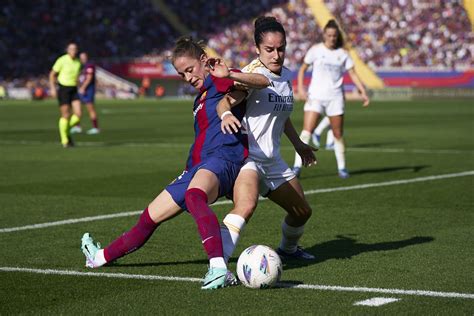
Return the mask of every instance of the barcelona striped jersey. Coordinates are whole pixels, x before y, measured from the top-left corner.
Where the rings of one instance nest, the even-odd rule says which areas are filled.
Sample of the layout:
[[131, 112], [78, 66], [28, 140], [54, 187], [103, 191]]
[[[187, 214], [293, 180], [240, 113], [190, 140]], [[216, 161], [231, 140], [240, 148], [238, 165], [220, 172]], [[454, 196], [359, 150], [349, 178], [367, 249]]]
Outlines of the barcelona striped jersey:
[[[195, 140], [190, 149], [189, 155], [186, 166], [187, 170], [210, 157], [216, 157], [239, 164], [243, 164], [248, 155], [248, 148], [247, 135], [241, 133], [227, 134], [222, 133], [221, 128], [221, 120], [218, 116], [216, 109], [219, 102], [226, 94], [234, 89], [234, 82], [226, 78], [218, 78], [209, 74], [206, 78], [194, 102], [193, 112], [194, 116], [194, 120]], [[232, 113], [241, 121], [245, 113], [245, 101], [243, 103], [232, 108]]]

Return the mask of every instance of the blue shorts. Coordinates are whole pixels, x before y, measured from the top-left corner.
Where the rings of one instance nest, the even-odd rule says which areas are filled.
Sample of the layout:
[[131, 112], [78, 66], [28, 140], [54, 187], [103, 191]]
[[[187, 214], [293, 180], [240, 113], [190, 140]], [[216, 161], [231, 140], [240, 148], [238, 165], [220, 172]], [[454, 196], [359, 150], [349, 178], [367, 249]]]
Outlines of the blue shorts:
[[78, 94], [81, 102], [84, 103], [94, 103], [95, 93], [95, 87], [88, 87], [85, 91], [85, 93], [83, 94]]
[[187, 210], [185, 202], [185, 194], [193, 177], [199, 169], [204, 169], [213, 172], [217, 177], [219, 181], [219, 194], [218, 198], [232, 193], [234, 184], [242, 165], [238, 164], [218, 158], [213, 157], [201, 162], [189, 170], [185, 171], [173, 182], [164, 189], [169, 192], [174, 200], [182, 209]]

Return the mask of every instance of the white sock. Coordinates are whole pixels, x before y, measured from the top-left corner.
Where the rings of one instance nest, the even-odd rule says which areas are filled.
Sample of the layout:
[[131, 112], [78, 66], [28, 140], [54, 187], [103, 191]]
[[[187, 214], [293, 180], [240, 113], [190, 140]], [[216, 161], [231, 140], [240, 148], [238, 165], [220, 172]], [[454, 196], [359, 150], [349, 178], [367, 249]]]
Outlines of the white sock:
[[228, 214], [224, 219], [222, 224], [220, 228], [223, 247], [224, 257], [226, 263], [232, 255], [235, 249], [239, 239], [241, 232], [245, 226], [246, 223], [244, 218], [236, 214]]
[[335, 155], [337, 163], [338, 170], [344, 169], [346, 168], [345, 159], [345, 146], [343, 138], [342, 137], [339, 139], [335, 138], [334, 143], [334, 147]]
[[294, 253], [297, 249], [298, 242], [304, 232], [304, 225], [299, 227], [294, 227], [290, 226], [284, 221], [283, 220], [282, 227], [282, 240], [281, 240], [279, 248], [286, 252], [287, 253]]
[[[311, 136], [311, 133], [303, 129], [300, 135], [300, 139], [306, 144], [308, 144], [310, 140]], [[302, 160], [298, 153], [295, 153], [294, 167], [301, 168], [302, 166]]]
[[328, 146], [334, 145], [334, 135], [332, 131], [333, 130], [329, 130], [327, 133], [326, 140], [326, 146], [330, 145]]
[[226, 262], [225, 262], [223, 257], [215, 257], [210, 259], [210, 268], [227, 268]]
[[320, 122], [316, 128], [314, 132], [315, 133], [318, 135], [321, 135], [324, 131], [326, 129], [330, 126], [330, 122], [328, 117], [326, 115]]
[[101, 249], [97, 251], [95, 256], [94, 259], [94, 263], [95, 267], [99, 267], [105, 265], [107, 262], [104, 255], [104, 251], [105, 250]]

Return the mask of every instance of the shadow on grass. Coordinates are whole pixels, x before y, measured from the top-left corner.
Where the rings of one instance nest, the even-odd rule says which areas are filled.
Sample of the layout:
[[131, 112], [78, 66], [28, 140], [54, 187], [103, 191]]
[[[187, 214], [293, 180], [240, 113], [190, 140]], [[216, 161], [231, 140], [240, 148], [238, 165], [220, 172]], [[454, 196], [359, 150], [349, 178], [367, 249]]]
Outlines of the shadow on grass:
[[[356, 239], [338, 234], [336, 239], [324, 242], [305, 249], [308, 252], [316, 256], [316, 260], [311, 261], [295, 260], [286, 260], [284, 263], [284, 270], [298, 268], [321, 263], [333, 259], [350, 259], [354, 256], [367, 252], [380, 251], [387, 251], [394, 250], [414, 245], [421, 244], [433, 241], [434, 237], [418, 236], [407, 239], [396, 241], [383, 242], [370, 244], [363, 243], [359, 243]], [[112, 267], [137, 267], [160, 266], [187, 265], [201, 264], [206, 266], [209, 260], [203, 259], [197, 259], [195, 260], [171, 261], [132, 263], [124, 263], [116, 262], [109, 265]], [[238, 258], [232, 257], [228, 262], [235, 263]], [[297, 284], [301, 283], [298, 281], [293, 281]], [[287, 283], [291, 281], [284, 281]]]
[[[412, 170], [412, 172], [416, 173], [426, 168], [432, 167], [430, 165], [419, 165], [415, 166], [397, 166], [391, 167], [371, 168], [355, 170], [348, 170], [351, 176], [364, 174], [379, 173], [386, 173], [399, 171], [404, 170]], [[317, 174], [310, 176], [301, 176], [301, 179], [305, 179], [325, 177], [331, 176], [332, 177], [337, 176], [337, 172], [332, 173], [327, 173]]]
[[420, 165], [418, 166], [400, 166], [392, 167], [376, 168], [372, 168], [356, 170], [350, 171], [350, 174], [353, 175], [369, 173], [380, 173], [393, 172], [403, 170], [411, 170], [415, 173], [416, 173], [426, 168], [432, 167], [429, 165]]
[[386, 251], [395, 250], [414, 245], [432, 242], [435, 238], [424, 236], [418, 236], [407, 239], [395, 241], [382, 242], [370, 244], [368, 243], [359, 243], [356, 239], [338, 234], [336, 239], [324, 242], [305, 249], [305, 251], [315, 255], [316, 259], [312, 261], [294, 260], [287, 260], [284, 264], [284, 270], [302, 267], [321, 263], [333, 259], [338, 259], [340, 260], [349, 259], [362, 253], [378, 251]]

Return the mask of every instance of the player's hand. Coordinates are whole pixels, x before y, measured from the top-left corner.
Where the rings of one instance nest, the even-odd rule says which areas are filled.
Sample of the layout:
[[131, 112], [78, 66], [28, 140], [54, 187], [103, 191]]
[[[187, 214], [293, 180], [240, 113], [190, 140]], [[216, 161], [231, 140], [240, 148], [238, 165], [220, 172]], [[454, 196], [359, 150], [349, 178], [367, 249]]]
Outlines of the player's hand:
[[85, 94], [85, 89], [83, 88], [79, 88], [78, 92], [80, 93], [78, 94]]
[[296, 151], [300, 156], [302, 160], [303, 165], [306, 167], [312, 166], [317, 164], [317, 160], [315, 155], [314, 152], [319, 150], [318, 149], [311, 146], [302, 142], [300, 142], [295, 148]]
[[226, 78], [230, 76], [230, 71], [224, 61], [218, 58], [209, 58], [207, 62], [207, 66], [209, 67], [211, 75], [212, 75], [219, 78]]
[[364, 93], [365, 94], [362, 94], [363, 103], [363, 107], [365, 107], [369, 106], [370, 102], [370, 100], [368, 96]]
[[57, 93], [56, 89], [50, 89], [50, 93], [51, 97], [56, 98], [57, 97]]
[[225, 134], [229, 133], [230, 134], [237, 133], [241, 127], [241, 124], [239, 120], [233, 115], [232, 114], [228, 114], [223, 117], [221, 124], [221, 129], [224, 135]]
[[297, 96], [298, 100], [305, 101], [306, 101], [308, 97], [307, 90], [306, 92], [303, 88], [301, 91], [298, 91]]

